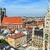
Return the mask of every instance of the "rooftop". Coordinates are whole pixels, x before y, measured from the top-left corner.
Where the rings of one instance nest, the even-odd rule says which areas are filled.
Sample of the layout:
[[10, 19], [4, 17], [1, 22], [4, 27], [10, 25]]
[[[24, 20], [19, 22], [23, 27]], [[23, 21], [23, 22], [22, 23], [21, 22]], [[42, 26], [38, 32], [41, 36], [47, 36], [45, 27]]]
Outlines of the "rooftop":
[[43, 29], [35, 28], [34, 33], [35, 31], [34, 35], [41, 36], [43, 37]]
[[11, 38], [15, 39], [26, 35], [23, 33], [17, 33], [19, 34], [14, 34], [7, 36], [10, 38]]
[[24, 22], [21, 17], [4, 17], [2, 23], [3, 24], [23, 24]]

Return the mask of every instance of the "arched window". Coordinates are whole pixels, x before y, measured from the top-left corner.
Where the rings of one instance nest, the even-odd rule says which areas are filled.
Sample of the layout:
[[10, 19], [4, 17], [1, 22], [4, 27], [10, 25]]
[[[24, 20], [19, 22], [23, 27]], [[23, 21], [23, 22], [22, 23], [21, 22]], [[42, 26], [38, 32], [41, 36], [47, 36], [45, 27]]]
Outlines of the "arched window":
[[48, 41], [48, 34], [45, 34], [45, 40]]

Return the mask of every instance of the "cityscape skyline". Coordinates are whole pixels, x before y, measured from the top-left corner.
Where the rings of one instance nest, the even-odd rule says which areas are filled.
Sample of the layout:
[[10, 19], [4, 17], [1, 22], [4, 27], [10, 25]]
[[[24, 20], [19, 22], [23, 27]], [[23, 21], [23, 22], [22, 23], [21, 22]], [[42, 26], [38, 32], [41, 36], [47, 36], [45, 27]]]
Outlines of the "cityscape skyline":
[[34, 50], [32, 49], [37, 50], [50, 50], [50, 0], [0, 0], [0, 50]]
[[7, 0], [0, 0], [0, 7], [2, 8], [6, 8], [6, 12], [7, 16], [45, 16], [47, 8], [48, 8], [48, 0], [11, 0], [13, 1], [9, 0], [5, 1]]

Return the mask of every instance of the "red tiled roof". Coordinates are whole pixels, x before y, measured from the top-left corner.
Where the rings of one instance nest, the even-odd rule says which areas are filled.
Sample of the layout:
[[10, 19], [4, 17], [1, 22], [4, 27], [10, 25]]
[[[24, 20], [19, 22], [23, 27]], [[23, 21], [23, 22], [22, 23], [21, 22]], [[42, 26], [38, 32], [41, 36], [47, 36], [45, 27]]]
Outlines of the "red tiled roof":
[[44, 22], [38, 22], [38, 25], [44, 24]]
[[44, 21], [36, 21], [37, 26], [38, 25], [40, 25], [44, 24]]
[[23, 24], [24, 22], [21, 17], [4, 17], [2, 23], [3, 24]]
[[7, 37], [15, 39], [26, 35], [23, 33], [17, 33], [19, 34], [10, 35]]

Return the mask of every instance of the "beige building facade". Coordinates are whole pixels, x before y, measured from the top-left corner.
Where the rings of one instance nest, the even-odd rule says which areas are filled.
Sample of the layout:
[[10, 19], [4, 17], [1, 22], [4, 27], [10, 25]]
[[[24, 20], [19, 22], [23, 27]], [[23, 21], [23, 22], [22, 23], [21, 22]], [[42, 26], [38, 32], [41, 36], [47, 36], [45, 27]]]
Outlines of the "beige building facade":
[[45, 17], [45, 24], [44, 33], [44, 37], [43, 46], [43, 50], [50, 50], [50, 8], [49, 6]]
[[5, 39], [9, 44], [9, 45], [14, 47], [17, 48], [21, 46], [22, 46], [27, 43], [27, 39], [25, 34], [23, 33], [18, 33], [20, 34], [16, 34], [8, 35], [6, 39]]
[[[32, 46], [33, 46], [39, 49], [36, 50], [43, 50], [43, 32], [41, 35], [41, 31], [43, 30], [39, 29], [39, 27], [34, 26], [32, 32]], [[37, 28], [36, 30], [34, 29]], [[40, 31], [37, 31], [38, 30]], [[39, 35], [39, 33], [40, 33], [40, 34]]]

